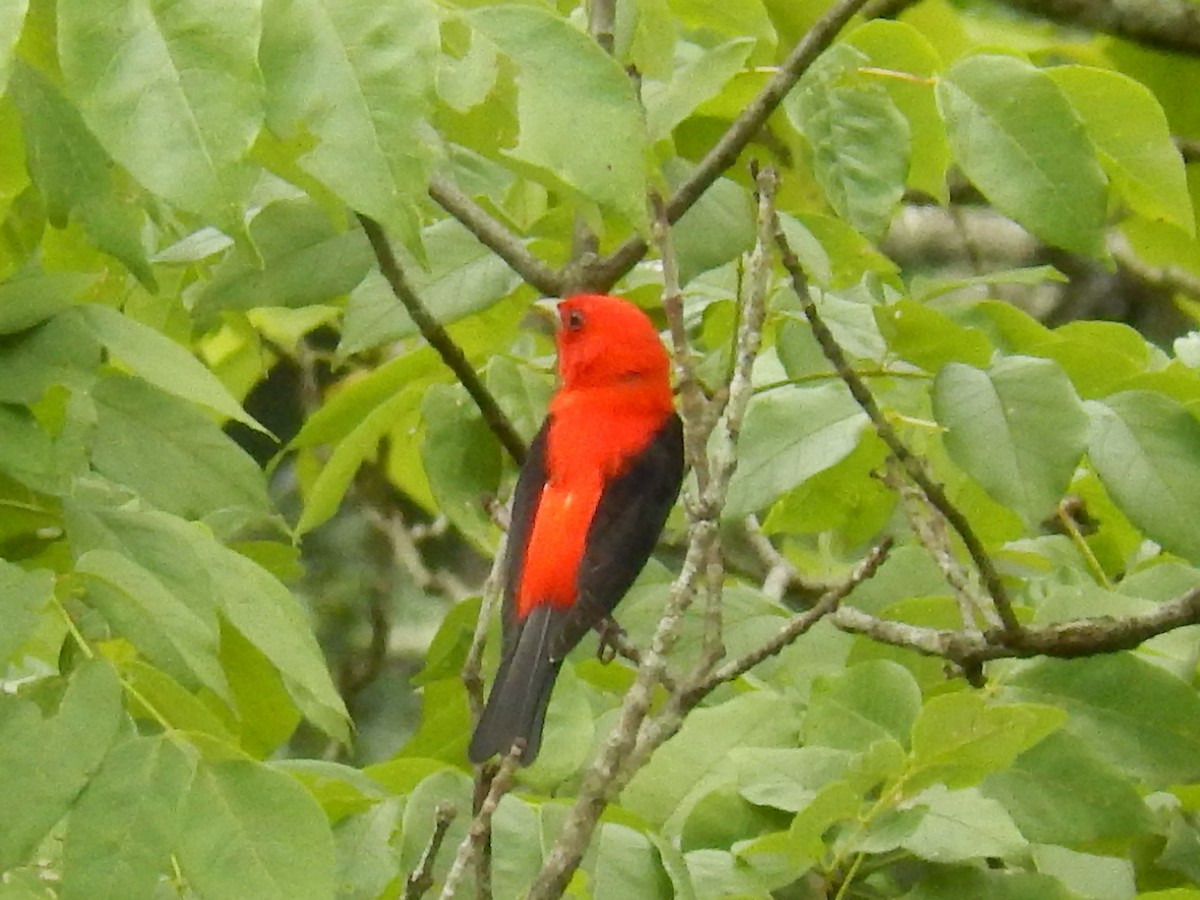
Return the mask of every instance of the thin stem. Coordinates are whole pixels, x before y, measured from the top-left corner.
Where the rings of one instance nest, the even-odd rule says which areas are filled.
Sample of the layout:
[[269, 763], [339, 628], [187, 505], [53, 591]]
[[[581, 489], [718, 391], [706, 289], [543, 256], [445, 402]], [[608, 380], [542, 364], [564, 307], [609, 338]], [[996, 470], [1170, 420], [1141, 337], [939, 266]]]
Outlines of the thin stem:
[[430, 197], [467, 229], [482, 243], [494, 252], [525, 281], [546, 296], [559, 296], [562, 292], [563, 278], [529, 251], [521, 237], [506, 227], [445, 176], [434, 175], [428, 189]]
[[430, 314], [407, 280], [381, 226], [373, 219], [360, 213], [358, 219], [371, 245], [381, 272], [427, 342], [435, 349], [475, 402], [489, 428], [518, 465], [523, 462], [526, 449], [524, 443], [493, 397], [484, 385], [461, 349], [455, 344], [441, 324]]

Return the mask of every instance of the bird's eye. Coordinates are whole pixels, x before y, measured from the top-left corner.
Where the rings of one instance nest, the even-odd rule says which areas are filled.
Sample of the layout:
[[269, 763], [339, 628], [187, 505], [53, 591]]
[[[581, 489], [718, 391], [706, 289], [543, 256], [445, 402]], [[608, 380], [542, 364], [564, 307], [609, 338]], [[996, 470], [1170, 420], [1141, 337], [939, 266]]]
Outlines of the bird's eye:
[[585, 317], [581, 311], [577, 309], [569, 309], [565, 318], [565, 324], [568, 330], [573, 331], [579, 331], [583, 326], [585, 322]]

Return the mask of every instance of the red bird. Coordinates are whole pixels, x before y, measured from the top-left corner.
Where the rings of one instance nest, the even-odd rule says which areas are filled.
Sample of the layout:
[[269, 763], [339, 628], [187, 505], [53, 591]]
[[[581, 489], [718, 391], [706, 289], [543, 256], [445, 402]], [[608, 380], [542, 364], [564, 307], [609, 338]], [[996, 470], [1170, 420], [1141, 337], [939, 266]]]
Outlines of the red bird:
[[495, 754], [507, 754], [517, 739], [526, 740], [521, 764], [532, 762], [539, 752], [546, 711], [554, 683], [567, 654], [595, 624], [608, 617], [639, 574], [655, 545], [680, 488], [684, 468], [682, 425], [673, 407], [667, 354], [649, 317], [626, 300], [602, 295], [577, 295], [558, 303], [560, 323], [557, 333], [560, 386], [550, 405], [548, 416], [530, 448], [515, 488], [505, 562], [502, 656], [496, 678], [469, 747], [468, 756], [476, 764]]

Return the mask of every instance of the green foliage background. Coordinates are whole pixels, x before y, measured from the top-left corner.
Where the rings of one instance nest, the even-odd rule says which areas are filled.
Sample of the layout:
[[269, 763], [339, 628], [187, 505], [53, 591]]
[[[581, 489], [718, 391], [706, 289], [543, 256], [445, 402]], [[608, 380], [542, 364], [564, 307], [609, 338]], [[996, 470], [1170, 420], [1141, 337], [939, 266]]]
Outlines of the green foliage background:
[[[572, 2], [481, 4], [410, 0], [6, 0], [0, 8], [0, 868], [0, 899], [400, 897], [431, 836], [439, 803], [460, 810], [433, 872], [438, 890], [471, 809], [468, 697], [459, 677], [498, 533], [480, 498], [505, 497], [515, 470], [468, 397], [390, 292], [354, 212], [383, 224], [415, 289], [526, 440], [535, 432], [553, 384], [551, 338], [526, 316], [537, 290], [447, 211], [447, 184], [465, 194], [560, 284], [586, 229], [599, 259], [650, 232], [647, 196], [683, 184], [829, 5], [821, 0], [619, 0], [608, 54]], [[1197, 315], [1199, 166], [1186, 164], [1173, 138], [1200, 139], [1200, 61], [1019, 16], [989, 3], [920, 0], [895, 19], [855, 19], [673, 230], [698, 374], [713, 388], [725, 377], [754, 220], [749, 158], [781, 170], [780, 212], [828, 322], [903, 440], [921, 456], [981, 536], [1027, 623], [1144, 614], [1200, 584], [1200, 354], [1194, 333], [1155, 344], [1120, 322], [1041, 323], [999, 292], [1063, 279], [1049, 266], [953, 273], [899, 266], [881, 243], [904, 204], [966, 202], [1008, 216], [1062, 261], [1152, 272], [1185, 318]], [[596, 898], [1200, 898], [1200, 640], [1191, 625], [1106, 657], [993, 661], [977, 691], [935, 659], [824, 623], [697, 708], [608, 809], [569, 895]], [[783, 272], [777, 271], [728, 506], [725, 645], [736, 656], [778, 631], [805, 596], [763, 590], [761, 563], [737, 537], [751, 513], [783, 558], [819, 582], [839, 579], [883, 533], [898, 541], [886, 567], [845, 602], [882, 619], [953, 630], [964, 626], [954, 592], [879, 476], [887, 450], [822, 354]], [[493, 896], [524, 895], [634, 674], [624, 662], [602, 667], [587, 641], [559, 679], [542, 756], [499, 807], [494, 824]], [[635, 643], [653, 631], [684, 533], [677, 510], [663, 546], [619, 612]], [[662, 267], [651, 257], [613, 274], [618, 292], [657, 309]], [[1047, 527], [1067, 494], [1083, 498], [1091, 528]], [[696, 615], [671, 659], [681, 671], [698, 652], [703, 626]]]

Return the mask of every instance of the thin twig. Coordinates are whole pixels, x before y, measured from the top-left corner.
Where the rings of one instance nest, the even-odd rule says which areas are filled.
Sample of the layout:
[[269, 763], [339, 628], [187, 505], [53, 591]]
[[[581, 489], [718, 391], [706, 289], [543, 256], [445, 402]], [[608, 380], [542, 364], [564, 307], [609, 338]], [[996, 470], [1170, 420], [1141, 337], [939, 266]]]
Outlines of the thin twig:
[[433, 886], [434, 878], [433, 868], [448, 831], [457, 814], [456, 808], [451, 803], [439, 803], [435, 810], [434, 829], [416, 867], [406, 879], [403, 900], [418, 900]]
[[917, 540], [930, 556], [955, 595], [964, 629], [971, 631], [981, 631], [976, 616], [982, 614], [992, 628], [1001, 625], [995, 613], [979, 594], [971, 576], [954, 553], [944, 517], [930, 503], [927, 496], [906, 478], [902, 468], [895, 458], [890, 457], [883, 477], [884, 483], [900, 496], [901, 505]]
[[814, 335], [826, 357], [837, 371], [855, 399], [868, 416], [877, 432], [903, 467], [906, 474], [925, 493], [933, 507], [942, 514], [959, 535], [981, 576], [1007, 634], [1015, 635], [1020, 632], [1021, 626], [1014, 613], [1007, 591], [993, 562], [965, 515], [949, 500], [942, 486], [929, 475], [924, 464], [900, 439], [878, 406], [870, 390], [854, 371], [841, 348], [824, 322], [809, 292], [807, 278], [782, 229], [776, 230], [776, 240], [780, 248], [782, 263], [791, 276], [795, 293], [803, 308]]
[[660, 255], [663, 277], [663, 289], [662, 300], [671, 336], [675, 377], [685, 429], [685, 451], [686, 461], [703, 489], [709, 481], [705, 443], [709, 429], [706, 402], [696, 371], [696, 361], [687, 337], [677, 260], [663, 201], [657, 194], [651, 194], [650, 201], [653, 216], [652, 235]]
[[357, 216], [372, 247], [380, 270], [397, 298], [401, 302], [427, 342], [436, 350], [443, 361], [453, 372], [475, 402], [485, 422], [512, 458], [519, 464], [523, 462], [526, 448], [522, 440], [491, 394], [484, 385], [460, 348], [455, 344], [441, 324], [432, 316], [408, 283], [382, 228], [376, 221], [361, 213]]
[[841, 583], [828, 590], [812, 608], [794, 618], [777, 634], [759, 646], [737, 658], [728, 661], [700, 682], [687, 686], [682, 693], [682, 708], [685, 713], [721, 684], [735, 680], [768, 658], [779, 653], [805, 633], [822, 618], [836, 610], [842, 599], [861, 583], [873, 577], [886, 559], [892, 543], [890, 539], [885, 539], [875, 546]]
[[512, 778], [524, 749], [524, 740], [518, 740], [501, 762], [500, 766], [491, 782], [488, 792], [457, 850], [454, 860], [448, 872], [439, 900], [454, 900], [455, 895], [472, 859], [483, 853], [485, 847], [490, 840], [492, 818], [501, 799], [511, 786]]
[[483, 681], [481, 673], [482, 658], [487, 639], [488, 631], [494, 608], [500, 596], [507, 539], [506, 532], [498, 543], [492, 567], [482, 589], [482, 600], [471, 643], [465, 659], [460, 677], [464, 684], [471, 709], [472, 722], [477, 722], [483, 707]]
[[562, 277], [529, 251], [521, 237], [506, 227], [445, 176], [434, 175], [428, 189], [430, 197], [467, 229], [482, 243], [494, 252], [526, 282], [546, 296], [561, 296], [563, 281]]
[[782, 600], [789, 588], [796, 588], [808, 595], [819, 595], [834, 587], [834, 583], [813, 578], [802, 573], [770, 540], [764, 532], [756, 514], [750, 514], [743, 520], [744, 536], [751, 549], [765, 568], [761, 589], [764, 594], [774, 600]]

